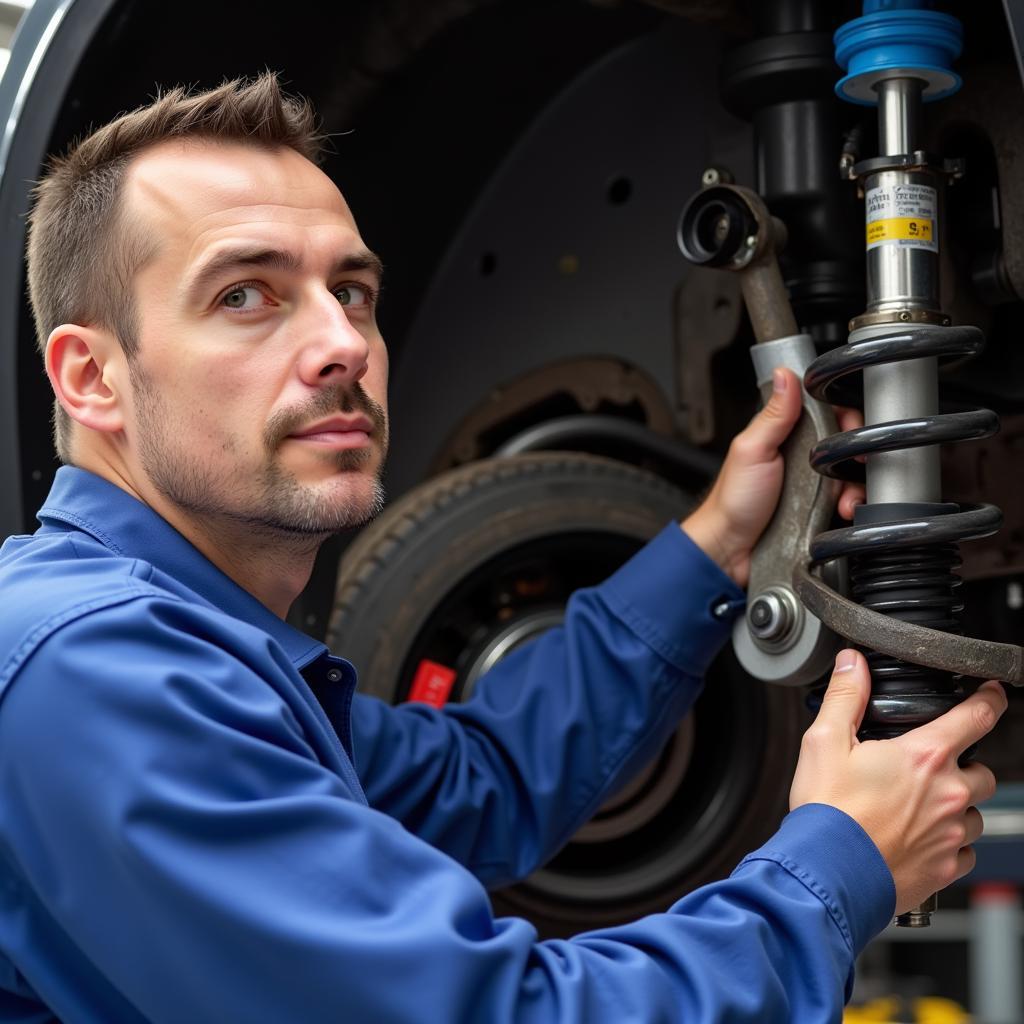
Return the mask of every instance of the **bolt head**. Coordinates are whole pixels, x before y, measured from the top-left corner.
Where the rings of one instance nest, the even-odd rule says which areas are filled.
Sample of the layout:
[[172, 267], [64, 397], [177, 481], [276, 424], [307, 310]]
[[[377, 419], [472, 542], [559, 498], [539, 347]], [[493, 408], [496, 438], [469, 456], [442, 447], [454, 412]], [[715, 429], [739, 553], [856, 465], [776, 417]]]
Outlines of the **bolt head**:
[[752, 625], [759, 628], [767, 627], [771, 623], [773, 616], [773, 612], [771, 607], [769, 601], [764, 598], [757, 598], [752, 604], [749, 611], [749, 617]]
[[789, 589], [778, 585], [773, 585], [756, 595], [748, 603], [746, 617], [748, 629], [758, 643], [771, 647], [787, 643], [799, 621], [799, 606]]

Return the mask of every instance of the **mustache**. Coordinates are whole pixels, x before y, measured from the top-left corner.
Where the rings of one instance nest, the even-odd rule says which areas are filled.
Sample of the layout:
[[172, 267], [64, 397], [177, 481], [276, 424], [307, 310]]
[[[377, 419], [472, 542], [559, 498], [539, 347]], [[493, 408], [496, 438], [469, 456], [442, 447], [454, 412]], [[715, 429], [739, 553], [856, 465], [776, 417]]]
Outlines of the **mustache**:
[[383, 443], [387, 436], [387, 417], [383, 407], [367, 394], [360, 383], [342, 385], [322, 391], [308, 403], [300, 408], [281, 410], [270, 418], [264, 431], [264, 443], [268, 451], [274, 451], [286, 437], [313, 422], [337, 412], [348, 414], [358, 412], [364, 414], [372, 423], [371, 436]]

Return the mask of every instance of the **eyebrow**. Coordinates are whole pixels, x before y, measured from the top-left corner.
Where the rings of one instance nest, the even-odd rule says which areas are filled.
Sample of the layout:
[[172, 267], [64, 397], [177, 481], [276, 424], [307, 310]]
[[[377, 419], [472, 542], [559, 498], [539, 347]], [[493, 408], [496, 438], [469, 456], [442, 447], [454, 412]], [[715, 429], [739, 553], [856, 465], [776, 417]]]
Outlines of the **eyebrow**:
[[[244, 270], [250, 268], [266, 268], [286, 272], [296, 273], [301, 270], [302, 261], [295, 253], [279, 249], [246, 247], [222, 250], [199, 267], [192, 276], [186, 288], [186, 296], [189, 303], [196, 301], [212, 284], [230, 270]], [[375, 278], [378, 286], [383, 276], [384, 268], [381, 258], [367, 248], [341, 256], [331, 267], [330, 276], [353, 271], [369, 271]]]

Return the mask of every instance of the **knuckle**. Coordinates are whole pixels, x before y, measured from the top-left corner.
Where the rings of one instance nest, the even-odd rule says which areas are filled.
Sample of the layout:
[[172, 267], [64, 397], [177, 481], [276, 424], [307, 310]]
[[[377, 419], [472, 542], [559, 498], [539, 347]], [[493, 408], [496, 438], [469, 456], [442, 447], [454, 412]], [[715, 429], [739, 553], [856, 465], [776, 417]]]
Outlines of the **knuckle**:
[[972, 792], [972, 803], [978, 803], [986, 801], [995, 794], [997, 786], [996, 777], [988, 766], [978, 762], [973, 762], [964, 769], [964, 776]]
[[808, 729], [803, 738], [803, 744], [813, 750], [829, 746], [837, 735], [836, 727], [829, 721], [818, 721]]
[[730, 444], [729, 449], [729, 454], [742, 461], [749, 461], [753, 456], [756, 443], [750, 436], [747, 429], [736, 436]]
[[939, 883], [938, 888], [945, 888], [954, 882], [960, 875], [960, 868], [961, 858], [956, 854], [943, 858], [938, 867], [937, 875]]
[[995, 726], [998, 717], [993, 707], [988, 701], [980, 700], [973, 705], [972, 712], [972, 719], [973, 723], [980, 732], [987, 733]]
[[926, 742], [916, 737], [908, 743], [909, 755], [912, 765], [915, 770], [927, 773], [933, 773], [938, 771], [946, 764], [950, 757], [950, 753], [945, 746]]
[[961, 820], [950, 825], [947, 831], [946, 838], [946, 843], [953, 849], [957, 851], [967, 844], [967, 829], [965, 821]]
[[800, 748], [800, 757], [807, 759], [814, 759], [824, 746], [812, 728], [806, 732], [801, 739]]
[[958, 780], [951, 782], [943, 791], [941, 803], [943, 807], [952, 813], [963, 814], [972, 802], [972, 796], [970, 788], [965, 782]]

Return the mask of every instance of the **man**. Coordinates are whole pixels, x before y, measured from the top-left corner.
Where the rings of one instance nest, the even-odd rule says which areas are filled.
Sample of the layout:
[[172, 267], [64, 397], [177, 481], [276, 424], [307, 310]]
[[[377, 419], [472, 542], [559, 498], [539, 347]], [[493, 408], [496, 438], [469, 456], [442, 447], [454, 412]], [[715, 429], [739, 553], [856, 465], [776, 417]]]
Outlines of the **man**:
[[[504, 660], [467, 703], [443, 712], [353, 696], [353, 668], [283, 622], [326, 535], [367, 520], [381, 504], [378, 474], [386, 447], [386, 352], [373, 315], [380, 272], [336, 186], [316, 168], [311, 115], [266, 77], [190, 97], [176, 91], [94, 133], [46, 173], [32, 214], [28, 269], [34, 313], [56, 402], [56, 438], [63, 461], [34, 536], [11, 538], [0, 551], [0, 747], [2, 867], [0, 1021], [661, 1021], [828, 1021], [837, 1019], [859, 950], [892, 916], [969, 871], [993, 775], [979, 763], [960, 769], [956, 757], [992, 727], [1006, 705], [1000, 686], [990, 683], [944, 717], [896, 741], [858, 744], [855, 736], [870, 685], [862, 656], [844, 651], [792, 783], [792, 812], [774, 838], [725, 879], [640, 922], [543, 943], [524, 920], [493, 920], [484, 887], [520, 878], [545, 860], [673, 731], [730, 627], [711, 610], [741, 597], [751, 548], [770, 517], [782, 483], [778, 447], [800, 414], [799, 382], [779, 371], [773, 398], [736, 441], [706, 502], [681, 525], [672, 525], [602, 586], [573, 596], [563, 626]], [[840, 505], [847, 516], [858, 494], [848, 489]]]

